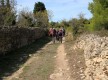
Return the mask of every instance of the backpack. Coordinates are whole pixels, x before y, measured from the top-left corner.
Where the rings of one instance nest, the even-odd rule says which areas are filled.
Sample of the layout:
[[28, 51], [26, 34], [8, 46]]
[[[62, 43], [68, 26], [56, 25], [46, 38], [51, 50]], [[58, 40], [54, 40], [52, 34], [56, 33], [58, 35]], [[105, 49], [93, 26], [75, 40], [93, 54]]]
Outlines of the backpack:
[[53, 29], [53, 36], [56, 36], [56, 31], [57, 30]]
[[62, 30], [59, 30], [58, 35], [61, 36], [62, 36]]

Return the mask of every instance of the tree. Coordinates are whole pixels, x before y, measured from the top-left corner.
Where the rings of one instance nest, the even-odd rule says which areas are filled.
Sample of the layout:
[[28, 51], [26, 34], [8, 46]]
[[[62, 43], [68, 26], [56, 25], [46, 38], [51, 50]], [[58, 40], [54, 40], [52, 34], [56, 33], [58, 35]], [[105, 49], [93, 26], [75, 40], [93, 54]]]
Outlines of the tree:
[[77, 16], [79, 16], [79, 27], [84, 27], [84, 24], [86, 20], [84, 17], [84, 15], [85, 14], [81, 13]]
[[10, 7], [10, 0], [7, 0], [6, 5], [9, 9]]
[[108, 0], [93, 0], [93, 2], [91, 3], [89, 3], [89, 8], [88, 8], [92, 14], [93, 16], [91, 23], [92, 25], [93, 23], [94, 29], [99, 30], [103, 28], [106, 29], [108, 29], [108, 16], [106, 16], [108, 13]]
[[4, 6], [4, 0], [1, 0], [0, 2], [1, 6]]
[[36, 24], [37, 27], [44, 27], [44, 28], [48, 26], [48, 20], [49, 22], [47, 11], [43, 11], [45, 12], [39, 12], [35, 14]]
[[56, 23], [56, 22], [51, 21], [50, 23], [50, 27], [55, 27]]
[[33, 16], [32, 12], [30, 12], [26, 9], [25, 8], [19, 13], [18, 20], [18, 26], [25, 27], [33, 27], [34, 25], [33, 20]]
[[67, 20], [66, 22], [65, 18], [63, 21], [62, 19], [61, 26], [64, 27], [69, 27], [69, 24]]
[[33, 13], [34, 13], [34, 17], [36, 22], [36, 26], [39, 27], [44, 27], [44, 28], [48, 26], [48, 20], [49, 22], [47, 10], [46, 9], [44, 3], [40, 2], [36, 2], [38, 3], [35, 3]]
[[79, 26], [79, 22], [77, 18], [74, 18], [69, 21], [70, 26], [74, 27], [73, 28], [73, 34], [77, 34], [78, 32]]
[[35, 2], [33, 13], [35, 14], [37, 12], [42, 12], [46, 10], [44, 3], [40, 2], [36, 3]]
[[1, 15], [0, 20], [0, 25], [4, 25], [8, 26], [15, 25], [16, 21], [16, 13], [12, 4], [14, 4], [15, 7], [14, 0], [0, 0], [0, 17]]

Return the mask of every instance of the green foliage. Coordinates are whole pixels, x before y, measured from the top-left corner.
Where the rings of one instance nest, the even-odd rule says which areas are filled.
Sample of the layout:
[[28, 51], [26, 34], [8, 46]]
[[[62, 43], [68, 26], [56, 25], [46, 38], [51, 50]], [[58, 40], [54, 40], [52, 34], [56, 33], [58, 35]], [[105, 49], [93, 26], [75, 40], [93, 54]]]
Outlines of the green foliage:
[[33, 19], [33, 14], [27, 10], [25, 9], [24, 9], [19, 13], [18, 20], [18, 26], [27, 27], [33, 27], [34, 26]]
[[63, 27], [65, 27], [65, 28], [70, 26], [68, 22], [69, 21], [66, 21], [65, 19], [61, 21], [60, 25]]
[[40, 2], [36, 2], [38, 3], [35, 3], [33, 13], [35, 14], [37, 12], [42, 12], [46, 10], [44, 3]]
[[14, 13], [8, 12], [6, 15], [4, 22], [4, 25], [9, 26], [17, 24], [16, 23], [16, 17]]
[[28, 11], [27, 9], [23, 9], [19, 14], [18, 19], [18, 26], [29, 27], [39, 27], [46, 28], [48, 25], [48, 20], [49, 22], [48, 15], [48, 14], [45, 7], [44, 3], [40, 2], [37, 3], [36, 2], [34, 8], [33, 13]]
[[69, 21], [70, 26], [74, 27], [73, 28], [73, 35], [75, 35], [75, 34], [84, 32], [85, 28], [85, 24], [88, 24], [90, 22], [88, 20], [84, 18], [84, 14], [80, 13], [79, 16], [78, 20], [77, 18], [74, 18]]
[[86, 31], [93, 32], [95, 30], [92, 23], [90, 24], [85, 24], [85, 28], [84, 26], [85, 30]]
[[40, 2], [36, 2], [38, 3], [35, 3], [33, 12], [34, 14], [35, 22], [36, 20], [35, 25], [38, 27], [42, 27], [46, 28], [48, 25], [48, 21], [49, 21], [48, 17], [48, 13], [45, 7], [44, 3]]
[[4, 25], [8, 26], [15, 25], [16, 21], [16, 14], [14, 9], [15, 3], [14, 5], [14, 0], [0, 0], [0, 25]]
[[73, 32], [73, 28], [70, 26], [69, 25], [66, 29], [66, 33], [67, 37], [66, 35], [66, 41], [72, 41], [73, 39], [73, 35], [74, 37]]
[[66, 28], [66, 32], [73, 32], [73, 28], [70, 26]]
[[62, 25], [61, 26], [60, 22], [56, 22], [55, 26], [53, 27], [58, 28], [60, 28]]
[[50, 26], [53, 27], [56, 25], [56, 22], [52, 22], [54, 21], [50, 22]]
[[40, 27], [44, 28], [48, 27], [48, 20], [49, 22], [47, 11], [43, 11], [45, 12], [37, 12], [35, 15], [34, 13], [34, 17], [36, 21], [35, 23], [37, 24], [34, 24], [38, 27]]
[[4, 6], [4, 0], [0, 0], [1, 6]]
[[50, 22], [50, 27], [57, 28], [63, 27], [62, 26], [60, 22], [52, 22], [54, 21]]
[[73, 26], [73, 34], [77, 34], [79, 25], [79, 23], [78, 19], [74, 18], [70, 20], [69, 23], [72, 28]]
[[104, 29], [108, 29], [108, 16], [106, 16], [108, 13], [108, 0], [93, 0], [93, 2], [89, 4], [89, 8], [88, 8], [93, 15], [93, 17], [91, 23], [92, 24], [93, 24], [91, 27], [93, 26], [94, 28], [94, 30], [100, 30], [104, 28]]
[[70, 29], [72, 32], [73, 38], [76, 38], [78, 35], [87, 31], [93, 31], [94, 30], [93, 27], [89, 27], [91, 26], [90, 21], [91, 20], [89, 20], [85, 18], [84, 19], [84, 15], [85, 14], [81, 13], [77, 16], [79, 16], [79, 18], [73, 18], [67, 22], [70, 27], [71, 25], [72, 29]]
[[66, 28], [70, 26], [68, 21], [64, 20], [60, 21], [62, 22], [52, 22], [54, 21], [50, 22], [50, 27], [58, 28], [62, 27]]
[[6, 4], [9, 9], [10, 7], [11, 3], [10, 5], [10, 0], [7, 0]]

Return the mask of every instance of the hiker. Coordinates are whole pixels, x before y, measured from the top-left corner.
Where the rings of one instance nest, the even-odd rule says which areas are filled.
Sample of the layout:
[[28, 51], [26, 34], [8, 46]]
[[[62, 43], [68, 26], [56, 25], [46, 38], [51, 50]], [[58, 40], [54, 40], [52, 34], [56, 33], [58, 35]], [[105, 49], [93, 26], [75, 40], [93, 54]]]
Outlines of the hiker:
[[56, 30], [56, 40], [59, 41], [59, 34], [58, 36], [59, 30]]
[[65, 35], [65, 30], [66, 29], [62, 28], [63, 34], [63, 38]]
[[48, 33], [51, 38], [53, 35], [53, 28], [50, 28]]
[[63, 34], [63, 30], [61, 28], [58, 33], [60, 43], [61, 42], [62, 43]]
[[56, 40], [56, 30], [57, 29], [53, 28], [53, 31], [52, 40], [54, 44]]

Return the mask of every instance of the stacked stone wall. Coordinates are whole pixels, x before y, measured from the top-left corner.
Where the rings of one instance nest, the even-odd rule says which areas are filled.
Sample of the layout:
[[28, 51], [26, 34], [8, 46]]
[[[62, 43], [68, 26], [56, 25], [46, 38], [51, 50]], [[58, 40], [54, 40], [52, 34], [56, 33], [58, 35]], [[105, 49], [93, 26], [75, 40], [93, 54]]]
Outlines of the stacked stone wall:
[[44, 29], [36, 28], [30, 28], [16, 27], [3, 27], [1, 28], [0, 29], [0, 54], [4, 54], [8, 52], [22, 47], [32, 43], [33, 42], [42, 37], [45, 36], [45, 32]]
[[85, 79], [83, 80], [108, 80], [108, 37], [101, 37], [93, 34], [89, 34], [87, 35], [83, 35], [78, 38], [73, 48], [76, 49], [82, 49], [84, 50], [85, 62], [87, 63], [85, 63], [87, 67], [84, 73], [85, 73]]

